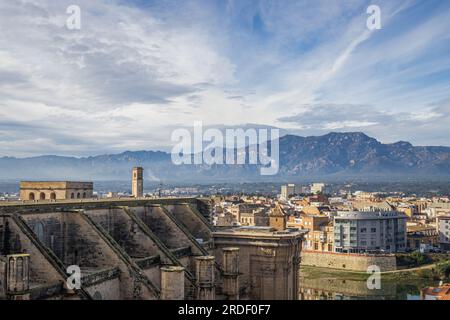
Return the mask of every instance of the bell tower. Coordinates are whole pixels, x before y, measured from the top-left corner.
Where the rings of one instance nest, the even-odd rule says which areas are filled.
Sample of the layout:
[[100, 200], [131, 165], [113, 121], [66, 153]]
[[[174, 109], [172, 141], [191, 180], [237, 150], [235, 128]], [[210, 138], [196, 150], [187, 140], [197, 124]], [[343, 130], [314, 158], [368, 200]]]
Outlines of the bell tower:
[[134, 167], [132, 171], [132, 193], [133, 197], [140, 198], [138, 197], [143, 197], [143, 168], [141, 167]]
[[281, 231], [286, 230], [287, 224], [287, 218], [285, 213], [281, 206], [278, 204], [276, 204], [275, 208], [273, 208], [269, 214], [269, 226], [277, 230], [277, 231]]

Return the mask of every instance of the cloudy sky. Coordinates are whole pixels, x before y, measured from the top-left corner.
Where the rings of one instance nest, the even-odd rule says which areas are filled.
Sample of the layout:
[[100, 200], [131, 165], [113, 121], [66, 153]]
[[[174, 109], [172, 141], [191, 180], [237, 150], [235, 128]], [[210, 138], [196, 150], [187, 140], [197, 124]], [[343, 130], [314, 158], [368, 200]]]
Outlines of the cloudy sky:
[[[317, 135], [335, 131], [361, 131], [386, 143], [405, 140], [417, 145], [450, 145], [450, 1], [432, 0], [304, 0], [263, 1], [229, 0], [178, 1], [72, 0], [0, 0], [0, 156], [26, 156], [48, 154], [84, 156], [133, 150], [163, 149], [171, 145], [170, 135], [175, 128], [192, 126], [198, 120], [209, 126], [237, 126], [250, 123], [280, 127], [300, 135]], [[382, 29], [369, 31], [366, 25], [367, 7], [374, 2], [381, 8]], [[71, 30], [66, 27], [69, 5], [78, 5], [81, 10], [81, 30]]]

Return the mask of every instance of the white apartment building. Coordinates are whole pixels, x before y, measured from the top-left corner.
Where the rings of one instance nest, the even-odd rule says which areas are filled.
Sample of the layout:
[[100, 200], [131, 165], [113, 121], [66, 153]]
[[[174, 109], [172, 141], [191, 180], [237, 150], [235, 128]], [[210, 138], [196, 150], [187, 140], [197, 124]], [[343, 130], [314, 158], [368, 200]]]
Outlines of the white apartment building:
[[334, 244], [336, 252], [358, 253], [361, 252], [401, 252], [406, 250], [406, 237], [407, 231], [406, 224], [407, 216], [403, 213], [392, 211], [388, 212], [384, 211], [374, 211], [370, 212], [364, 211], [339, 212], [334, 218]]
[[446, 215], [448, 216], [438, 216], [436, 219], [436, 227], [439, 234], [439, 242], [441, 247], [446, 250], [450, 250], [450, 215]]
[[323, 183], [313, 183], [311, 186], [311, 192], [312, 194], [316, 194], [323, 193], [325, 188], [325, 184]]

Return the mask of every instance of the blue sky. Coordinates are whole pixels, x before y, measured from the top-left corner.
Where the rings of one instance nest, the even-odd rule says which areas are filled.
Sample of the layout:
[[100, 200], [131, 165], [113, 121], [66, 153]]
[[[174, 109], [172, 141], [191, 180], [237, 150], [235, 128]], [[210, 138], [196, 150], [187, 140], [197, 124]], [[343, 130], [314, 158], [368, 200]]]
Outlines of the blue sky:
[[[386, 143], [407, 140], [416, 145], [450, 145], [450, 2], [437, 0], [383, 0], [237, 1], [119, 1], [109, 0], [51, 1], [11, 0], [0, 2], [0, 156], [27, 156], [44, 154], [83, 155], [146, 149], [168, 149], [172, 130], [182, 127], [191, 127], [196, 120], [213, 127], [255, 125], [280, 127], [298, 135], [318, 135], [330, 132], [362, 131]], [[65, 26], [67, 17], [66, 8], [73, 4], [80, 5], [82, 25], [80, 30], [68, 30]], [[373, 3], [381, 8], [382, 30], [368, 30], [366, 9]]]

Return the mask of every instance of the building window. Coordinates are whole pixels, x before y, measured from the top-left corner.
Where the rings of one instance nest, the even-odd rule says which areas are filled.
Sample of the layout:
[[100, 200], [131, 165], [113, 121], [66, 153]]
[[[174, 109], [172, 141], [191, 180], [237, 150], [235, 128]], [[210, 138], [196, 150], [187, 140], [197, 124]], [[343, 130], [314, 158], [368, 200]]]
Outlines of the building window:
[[371, 232], [374, 233], [376, 233], [377, 229], [376, 231], [376, 228], [371, 228]]
[[44, 244], [44, 239], [45, 241], [44, 234], [44, 227], [42, 223], [41, 222], [37, 222], [33, 227], [33, 231], [36, 235], [40, 242]]
[[360, 231], [361, 233], [365, 233], [367, 230], [367, 228], [361, 228]]
[[45, 197], [45, 193], [41, 192], [40, 195], [40, 200], [45, 200], [46, 196]]
[[71, 199], [74, 199], [75, 197], [74, 193], [71, 193]]
[[54, 250], [54, 243], [55, 237], [52, 233], [50, 236], [50, 247], [53, 252]]
[[86, 198], [86, 192], [83, 193], [83, 198]]
[[80, 199], [81, 198], [81, 194], [79, 193], [77, 193], [77, 199]]
[[103, 298], [100, 292], [98, 291], [96, 291], [93, 296], [93, 300], [103, 300]]
[[50, 199], [52, 200], [56, 200], [56, 195], [53, 191], [50, 195]]
[[30, 193], [29, 196], [29, 200], [35, 200], [35, 194], [34, 193]]

